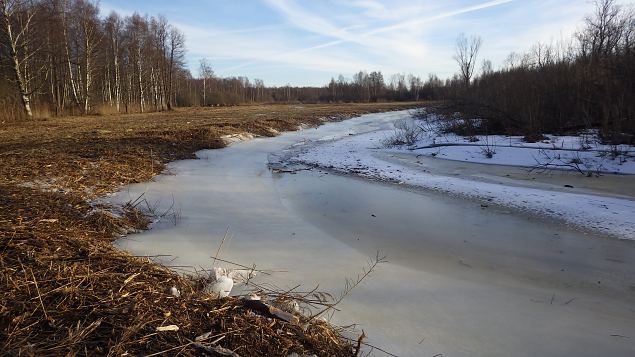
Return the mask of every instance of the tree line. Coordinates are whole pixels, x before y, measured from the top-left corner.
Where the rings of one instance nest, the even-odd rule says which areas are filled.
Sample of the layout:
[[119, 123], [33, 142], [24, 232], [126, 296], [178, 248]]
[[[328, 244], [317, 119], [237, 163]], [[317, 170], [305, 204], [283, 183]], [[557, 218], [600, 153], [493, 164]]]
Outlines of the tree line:
[[597, 0], [594, 13], [584, 19], [584, 27], [570, 39], [556, 43], [534, 45], [526, 53], [510, 55], [501, 68], [495, 70], [487, 59], [478, 64], [478, 54], [483, 42], [480, 37], [460, 35], [457, 40], [455, 57], [459, 70], [454, 77], [443, 80], [432, 73], [425, 79], [409, 74], [394, 74], [385, 78], [381, 71], [360, 71], [348, 79], [341, 74], [322, 87], [266, 86], [262, 80], [243, 77], [217, 77], [208, 60], [202, 59], [196, 78], [185, 65], [185, 36], [162, 16], [155, 17], [136, 14], [124, 17], [115, 12], [100, 18], [98, 4], [87, 0], [0, 0], [0, 74], [5, 80], [0, 81], [0, 117], [9, 119], [33, 116], [144, 112], [167, 110], [179, 106], [204, 106], [275, 102], [292, 103], [449, 100], [454, 110], [487, 119], [485, 131], [525, 135], [536, 138], [545, 132], [559, 133], [587, 128], [601, 128], [602, 138], [615, 142], [633, 142], [635, 137], [635, 17], [632, 9], [618, 5], [614, 0]]
[[3, 77], [7, 79], [0, 88], [5, 114], [32, 116], [35, 110], [55, 115], [74, 114], [88, 114], [107, 106], [113, 111], [124, 112], [168, 109], [178, 104], [174, 95], [177, 91], [178, 79], [186, 74], [183, 65], [185, 40], [183, 34], [163, 17], [143, 17], [137, 14], [124, 18], [113, 12], [106, 18], [100, 18], [97, 4], [86, 0], [0, 0], [0, 10], [2, 14], [0, 51]]
[[438, 92], [437, 99], [450, 99], [454, 108], [459, 108], [467, 114], [488, 119], [488, 130], [501, 133], [522, 134], [533, 140], [539, 139], [542, 132], [563, 133], [591, 128], [599, 128], [602, 139], [608, 142], [635, 144], [635, 17], [632, 8], [620, 6], [613, 0], [597, 0], [594, 12], [585, 18], [583, 27], [570, 39], [553, 44], [535, 44], [524, 54], [511, 53], [501, 69], [492, 70], [490, 61], [484, 61], [479, 77], [473, 78], [475, 59], [481, 44], [481, 38], [460, 36], [456, 46], [456, 60], [462, 73], [446, 83]]

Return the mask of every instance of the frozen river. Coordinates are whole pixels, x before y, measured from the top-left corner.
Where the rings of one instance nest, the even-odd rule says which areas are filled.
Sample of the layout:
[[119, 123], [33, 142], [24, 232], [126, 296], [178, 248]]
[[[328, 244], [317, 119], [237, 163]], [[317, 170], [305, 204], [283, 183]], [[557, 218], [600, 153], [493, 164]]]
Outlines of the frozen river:
[[[258, 268], [285, 271], [257, 279], [288, 289], [298, 284], [337, 294], [343, 289], [345, 277], [355, 277], [379, 249], [389, 259], [343, 301], [332, 322], [345, 325], [355, 323], [369, 335], [368, 342], [401, 356], [635, 356], [635, 242], [586, 234], [550, 220], [541, 219], [502, 208], [481, 207], [481, 202], [321, 171], [316, 169], [294, 173], [272, 173], [267, 166], [271, 157], [292, 146], [310, 141], [330, 140], [392, 127], [393, 121], [410, 116], [406, 111], [368, 115], [311, 129], [237, 143], [223, 149], [200, 151], [197, 159], [170, 163], [169, 174], [161, 175], [154, 182], [132, 185], [121, 191], [113, 200], [126, 201], [143, 193], [150, 202], [160, 201], [165, 208], [174, 201], [182, 216], [176, 225], [166, 219], [151, 230], [122, 239], [120, 246], [138, 255], [168, 254], [176, 258], [168, 264], [208, 268], [227, 228], [234, 237], [223, 246], [222, 258]], [[438, 159], [432, 159], [428, 166], [437, 167], [441, 176], [448, 166]]]

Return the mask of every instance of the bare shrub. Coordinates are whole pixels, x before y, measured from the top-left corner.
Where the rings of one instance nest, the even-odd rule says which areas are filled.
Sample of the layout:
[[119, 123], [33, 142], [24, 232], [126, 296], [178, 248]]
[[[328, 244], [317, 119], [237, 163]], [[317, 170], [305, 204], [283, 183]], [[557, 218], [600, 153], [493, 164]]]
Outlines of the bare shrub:
[[597, 133], [594, 133], [590, 131], [584, 131], [580, 133], [578, 141], [579, 145], [579, 149], [582, 151], [587, 151], [591, 149], [595, 146], [596, 146], [598, 142], [596, 137]]
[[386, 147], [393, 147], [397, 146], [406, 145], [410, 146], [415, 144], [420, 138], [423, 132], [423, 129], [412, 121], [408, 120], [399, 120], [394, 123], [395, 128], [393, 134], [382, 141], [382, 144]]
[[612, 160], [618, 160], [620, 164], [627, 162], [628, 158], [632, 158], [635, 156], [631, 152], [631, 148], [627, 145], [611, 144], [609, 148], [608, 152], [604, 152], [599, 155], [603, 157], [608, 157]]
[[588, 177], [599, 177], [604, 167], [602, 162], [594, 163], [581, 157], [579, 151], [576, 151], [573, 158], [564, 157], [559, 154], [551, 154], [543, 149], [539, 150], [540, 157], [535, 159], [537, 163], [531, 170], [535, 170], [546, 171], [552, 169], [570, 169]]
[[485, 136], [484, 139], [484, 144], [481, 148], [481, 152], [486, 158], [491, 159], [496, 153], [495, 149], [494, 151], [494, 146], [492, 141], [491, 143], [489, 136]]
[[173, 194], [171, 200], [171, 204], [166, 209], [162, 210], [160, 209], [161, 201], [159, 200], [152, 203], [145, 198], [145, 191], [135, 199], [127, 202], [123, 205], [125, 210], [131, 210], [129, 211], [137, 210], [145, 215], [156, 223], [166, 220], [166, 219], [174, 225], [178, 225], [182, 218], [181, 207], [176, 207], [176, 203]]

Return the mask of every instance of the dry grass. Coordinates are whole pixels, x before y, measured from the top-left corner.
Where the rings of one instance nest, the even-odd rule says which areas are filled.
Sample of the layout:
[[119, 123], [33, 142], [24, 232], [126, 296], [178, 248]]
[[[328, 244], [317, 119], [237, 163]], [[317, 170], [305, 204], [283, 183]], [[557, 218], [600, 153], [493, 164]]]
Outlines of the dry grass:
[[46, 183], [47, 187], [69, 191], [90, 198], [102, 195], [124, 184], [145, 181], [162, 171], [164, 163], [180, 159], [192, 158], [195, 151], [205, 148], [219, 148], [225, 145], [220, 136], [245, 132], [266, 136], [276, 135], [274, 131], [295, 130], [299, 124], [317, 125], [326, 120], [343, 119], [365, 113], [410, 107], [414, 104], [383, 104], [302, 105], [279, 105], [245, 106], [222, 108], [184, 108], [171, 112], [123, 115], [55, 118], [45, 120], [0, 124], [0, 184]]
[[[339, 120], [364, 113], [412, 107], [412, 104], [348, 104], [292, 106], [280, 105], [221, 108], [188, 108], [165, 113], [57, 118], [35, 121], [0, 124], [0, 318], [0, 350], [10, 355], [148, 355], [154, 353], [193, 355], [205, 355], [201, 345], [193, 343], [195, 337], [211, 331], [211, 337], [202, 344], [214, 342], [245, 356], [285, 356], [292, 352], [329, 356], [352, 355], [354, 348], [340, 338], [336, 329], [317, 320], [305, 328], [248, 311], [239, 299], [214, 299], [200, 292], [192, 281], [144, 258], [134, 257], [113, 247], [112, 240], [126, 227], [142, 229], [148, 224], [146, 218], [133, 209], [125, 210], [119, 218], [95, 209], [88, 202], [125, 184], [149, 180], [162, 171], [166, 162], [191, 157], [196, 149], [224, 147], [223, 135], [248, 132], [260, 135], [274, 135], [271, 129], [278, 131], [296, 129], [300, 123], [316, 125], [326, 120]], [[179, 331], [157, 332], [156, 327], [178, 325]], [[176, 285], [183, 293], [176, 299], [166, 291]]]

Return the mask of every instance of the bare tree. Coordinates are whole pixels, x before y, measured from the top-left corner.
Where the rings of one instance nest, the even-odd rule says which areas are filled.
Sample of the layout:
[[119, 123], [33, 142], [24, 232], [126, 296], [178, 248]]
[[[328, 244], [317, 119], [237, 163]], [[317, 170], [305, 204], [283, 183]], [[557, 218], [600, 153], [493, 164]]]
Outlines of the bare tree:
[[554, 53], [554, 49], [552, 45], [540, 44], [542, 43], [538, 43], [531, 47], [529, 56], [534, 58], [530, 61], [533, 68], [534, 67], [542, 68], [548, 65], [552, 64], [555, 58]]
[[173, 82], [174, 72], [176, 68], [176, 65], [182, 65], [183, 63], [185, 52], [185, 38], [183, 34], [176, 28], [172, 27], [169, 34], [169, 49], [170, 51], [169, 56], [168, 79], [168, 87], [167, 91], [168, 95], [167, 105], [168, 109], [172, 109], [173, 95]]
[[[121, 69], [120, 59], [121, 55], [121, 42], [123, 22], [117, 13], [112, 12], [106, 20], [105, 28], [109, 38], [113, 73], [112, 75], [114, 82], [114, 88], [112, 88], [110, 92], [114, 92], [114, 98], [116, 109], [119, 113], [121, 98], [121, 77], [120, 73]], [[108, 78], [109, 82], [110, 78]]]
[[492, 73], [493, 71], [492, 62], [489, 60], [487, 59], [482, 62], [481, 71], [482, 71], [482, 75], [487, 75]]
[[34, 41], [32, 21], [35, 15], [35, 8], [30, 1], [10, 0], [0, 0], [0, 9], [2, 13], [2, 33], [6, 39], [3, 42], [7, 48], [11, 62], [11, 66], [13, 73], [13, 79], [18, 88], [24, 113], [29, 117], [32, 117], [31, 102], [30, 97], [33, 91], [30, 88], [30, 80], [36, 77], [30, 75], [31, 68], [29, 64], [31, 59], [36, 55], [40, 48]]
[[625, 25], [621, 22], [625, 19], [621, 18], [622, 10], [621, 6], [617, 4], [615, 0], [595, 0], [595, 13], [585, 19], [586, 25], [586, 29], [580, 35], [583, 49], [588, 50], [594, 58], [607, 56], [619, 46]]
[[101, 39], [101, 33], [99, 27], [99, 19], [98, 17], [99, 11], [96, 5], [86, 1], [75, 1], [74, 15], [78, 23], [78, 33], [80, 42], [79, 45], [79, 51], [82, 52], [80, 70], [82, 82], [83, 108], [84, 113], [88, 113], [91, 109], [91, 94], [94, 77], [96, 57]]
[[142, 114], [145, 110], [145, 104], [143, 74], [144, 74], [143, 67], [142, 50], [146, 41], [148, 28], [147, 21], [138, 14], [136, 13], [131, 16], [133, 17], [128, 18], [126, 30], [129, 44], [129, 48], [131, 67], [129, 77], [129, 94], [132, 95], [133, 89], [133, 81], [136, 80], [137, 93], [139, 101], [139, 109]]
[[150, 28], [147, 41], [148, 45], [147, 50], [147, 55], [150, 72], [150, 83], [151, 93], [154, 103], [155, 110], [164, 110], [167, 106], [166, 100], [167, 94], [167, 80], [169, 69], [169, 59], [165, 57], [169, 55], [168, 43], [169, 31], [169, 25], [165, 17], [159, 15], [158, 19], [152, 18], [149, 20]]
[[203, 80], [203, 106], [207, 106], [206, 95], [206, 90], [207, 92], [206, 84], [209, 79], [213, 78], [214, 73], [211, 66], [208, 61], [208, 60], [204, 58], [200, 60], [199, 75]]
[[383, 75], [381, 71], [374, 71], [370, 73], [369, 77], [372, 93], [373, 100], [377, 100], [379, 96], [383, 94], [384, 87], [385, 85]]
[[409, 74], [408, 77], [409, 88], [411, 93], [411, 97], [417, 102], [420, 98], [420, 92], [423, 85], [423, 83], [420, 77]]
[[453, 57], [459, 66], [462, 78], [466, 87], [469, 86], [474, 70], [478, 53], [482, 44], [482, 39], [477, 36], [472, 36], [468, 39], [464, 34], [460, 34], [457, 39], [456, 44], [456, 55]]
[[62, 17], [62, 25], [64, 46], [66, 59], [66, 63], [68, 68], [69, 83], [71, 87], [74, 102], [78, 107], [80, 104], [80, 100], [78, 92], [79, 90], [76, 76], [74, 75], [73, 64], [78, 62], [71, 57], [70, 43], [69, 38], [68, 32], [69, 26], [67, 12], [68, 14], [69, 0], [62, 0], [62, 7], [61, 11]]

